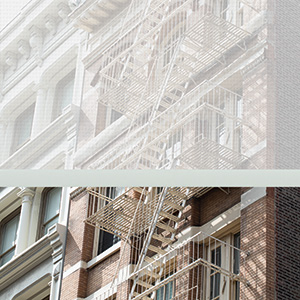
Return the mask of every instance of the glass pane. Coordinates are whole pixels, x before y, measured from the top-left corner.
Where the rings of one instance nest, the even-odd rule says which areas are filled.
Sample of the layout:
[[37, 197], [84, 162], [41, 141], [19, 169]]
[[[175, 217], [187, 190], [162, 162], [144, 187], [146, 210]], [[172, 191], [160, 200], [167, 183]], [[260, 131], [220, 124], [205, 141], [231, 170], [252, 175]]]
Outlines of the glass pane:
[[61, 188], [53, 188], [55, 189], [51, 189], [47, 194], [47, 198], [46, 201], [44, 219], [44, 223], [45, 223], [55, 216], [59, 214], [60, 203], [61, 195]]
[[15, 252], [15, 248], [14, 248], [1, 257], [0, 263], [0, 267], [1, 266], [5, 264], [11, 260], [12, 259]]
[[156, 300], [164, 300], [163, 297], [164, 291], [164, 287], [162, 287], [158, 289], [156, 293]]
[[166, 286], [165, 288], [166, 290], [165, 296], [165, 300], [169, 300], [172, 299], [173, 291], [173, 282], [169, 282]]
[[[210, 299], [214, 299], [216, 297], [220, 295], [220, 273], [216, 273], [215, 275], [211, 275], [210, 280]], [[211, 251], [211, 262], [216, 265], [219, 266], [221, 266], [221, 247], [219, 247]], [[216, 271], [217, 270], [213, 269], [211, 270], [211, 274], [215, 273]]]
[[121, 113], [113, 109], [111, 109], [111, 123], [112, 123], [119, 119], [122, 115]]
[[48, 232], [48, 230], [50, 227], [58, 222], [58, 216], [52, 220], [44, 226], [44, 234], [47, 234]]
[[58, 86], [58, 91], [60, 107], [60, 111], [61, 111], [72, 102], [73, 93], [74, 83], [74, 78], [72, 78], [72, 79], [65, 84], [66, 85]]
[[3, 226], [2, 238], [1, 245], [1, 254], [5, 252], [13, 246], [15, 245], [16, 236], [18, 227], [19, 219], [19, 215], [17, 215]]
[[114, 235], [105, 231], [101, 230], [100, 231], [99, 239], [98, 250], [98, 254], [100, 254], [105, 251], [112, 246], [113, 246], [114, 239]]
[[23, 112], [16, 120], [15, 127], [15, 147], [17, 148], [23, 144], [28, 140], [30, 139], [32, 126], [34, 110], [34, 105], [31, 105], [28, 109]]

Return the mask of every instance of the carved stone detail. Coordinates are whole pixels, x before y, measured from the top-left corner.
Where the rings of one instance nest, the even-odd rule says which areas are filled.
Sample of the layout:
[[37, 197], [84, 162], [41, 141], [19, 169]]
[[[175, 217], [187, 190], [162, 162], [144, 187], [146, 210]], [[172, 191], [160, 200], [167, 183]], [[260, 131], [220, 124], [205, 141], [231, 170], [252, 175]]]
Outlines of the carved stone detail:
[[15, 71], [17, 67], [17, 63], [18, 61], [17, 56], [14, 52], [8, 51], [5, 56], [5, 61], [7, 65], [11, 67], [13, 71]]
[[58, 13], [59, 17], [63, 19], [65, 23], [69, 22], [69, 18], [68, 15], [69, 15], [71, 11], [69, 7], [70, 6], [68, 6], [64, 3], [60, 3], [58, 6]]
[[50, 15], [47, 15], [45, 18], [45, 26], [49, 31], [51, 35], [55, 35], [57, 31], [57, 23], [54, 17]]
[[72, 11], [76, 9], [80, 4], [80, 3], [84, 1], [81, 0], [69, 0], [68, 3], [69, 6]]
[[22, 39], [18, 43], [18, 50], [20, 54], [24, 56], [26, 60], [30, 57], [30, 50], [31, 50], [29, 45], [28, 42]]
[[41, 66], [42, 62], [42, 58], [43, 42], [43, 37], [42, 30], [36, 26], [34, 25], [29, 29], [30, 33], [30, 37], [29, 42], [33, 50], [35, 59], [38, 65]]

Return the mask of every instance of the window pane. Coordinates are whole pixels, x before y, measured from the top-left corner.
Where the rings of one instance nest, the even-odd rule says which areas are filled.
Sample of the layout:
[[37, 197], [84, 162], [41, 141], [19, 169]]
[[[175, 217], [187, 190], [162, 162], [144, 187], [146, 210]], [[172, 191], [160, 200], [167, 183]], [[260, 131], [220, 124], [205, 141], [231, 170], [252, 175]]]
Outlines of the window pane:
[[169, 282], [165, 287], [166, 291], [165, 296], [165, 300], [169, 300], [172, 299], [173, 291], [173, 282]]
[[34, 110], [34, 105], [31, 105], [28, 109], [23, 112], [16, 120], [15, 127], [15, 139], [14, 144], [15, 142], [15, 148], [18, 148], [28, 140], [30, 139], [32, 126]]
[[44, 226], [44, 234], [47, 234], [48, 232], [48, 230], [50, 227], [58, 222], [58, 216], [52, 220]]
[[[240, 270], [240, 256], [239, 251], [235, 249], [234, 252], [234, 265], [233, 270], [235, 274], [239, 274]], [[241, 282], [237, 281], [235, 283], [235, 300], [239, 300], [241, 298], [239, 297], [240, 291], [240, 283]], [[234, 235], [234, 247], [240, 249], [240, 233], [238, 233]]]
[[45, 223], [55, 216], [59, 214], [60, 203], [61, 195], [61, 188], [53, 188], [55, 189], [51, 189], [47, 194], [45, 210], [44, 219], [44, 223]]
[[122, 115], [121, 113], [113, 109], [111, 109], [111, 122], [109, 123], [112, 123], [119, 119]]
[[58, 86], [58, 91], [60, 107], [60, 112], [62, 112], [62, 110], [72, 102], [73, 93], [74, 83], [74, 78], [73, 78], [65, 84], [63, 85]]
[[19, 215], [17, 215], [3, 226], [1, 246], [1, 254], [5, 252], [9, 249], [15, 245], [16, 236], [18, 227], [19, 219]]
[[[214, 299], [216, 297], [220, 295], [220, 273], [216, 273], [217, 274], [211, 275], [210, 281], [210, 299]], [[211, 262], [217, 266], [221, 266], [221, 247], [219, 247], [211, 251]], [[216, 272], [216, 269], [212, 269], [211, 272], [211, 274], [215, 273]]]
[[5, 264], [11, 260], [12, 259], [15, 252], [15, 248], [14, 248], [1, 257], [0, 263], [0, 267], [1, 266]]

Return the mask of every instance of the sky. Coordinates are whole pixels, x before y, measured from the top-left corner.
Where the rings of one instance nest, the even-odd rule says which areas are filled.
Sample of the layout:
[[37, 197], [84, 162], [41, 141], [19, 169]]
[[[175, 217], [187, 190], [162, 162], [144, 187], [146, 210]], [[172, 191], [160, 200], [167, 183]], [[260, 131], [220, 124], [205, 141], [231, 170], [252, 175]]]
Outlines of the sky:
[[31, 0], [0, 0], [0, 30], [16, 16], [24, 5], [30, 1]]

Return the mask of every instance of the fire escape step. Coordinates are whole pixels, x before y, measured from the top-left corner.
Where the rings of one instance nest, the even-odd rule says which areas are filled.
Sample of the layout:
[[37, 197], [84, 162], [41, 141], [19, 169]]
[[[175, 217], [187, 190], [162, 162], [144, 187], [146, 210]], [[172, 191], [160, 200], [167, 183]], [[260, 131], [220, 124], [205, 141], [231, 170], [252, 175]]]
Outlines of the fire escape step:
[[179, 217], [175, 216], [172, 214], [162, 211], [160, 213], [161, 216], [169, 219], [175, 222], [179, 222], [181, 219]]
[[175, 233], [176, 231], [177, 230], [172, 227], [168, 225], [164, 224], [160, 222], [157, 222], [156, 226], [167, 231], [171, 233]]
[[165, 204], [179, 211], [182, 211], [184, 208], [178, 204], [167, 199], [165, 199], [164, 204]]
[[156, 234], [155, 233], [152, 235], [152, 239], [153, 238], [167, 244], [171, 244], [174, 242], [169, 238], [163, 237], [162, 235]]
[[142, 280], [137, 280], [137, 284], [144, 287], [148, 288], [152, 288], [153, 286], [153, 285], [146, 282]]
[[149, 250], [157, 253], [163, 255], [167, 253], [166, 251], [158, 247], [151, 245], [149, 245], [148, 248]]

